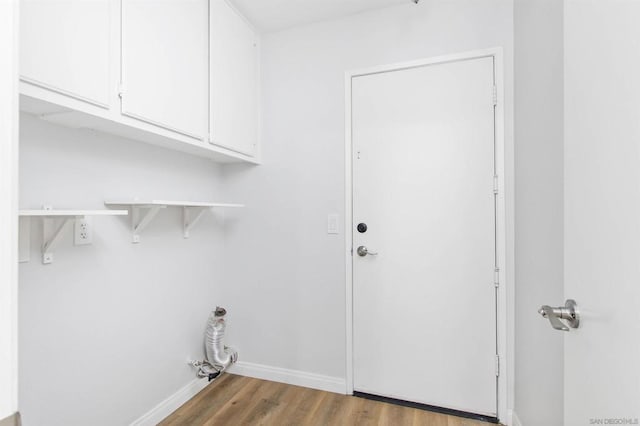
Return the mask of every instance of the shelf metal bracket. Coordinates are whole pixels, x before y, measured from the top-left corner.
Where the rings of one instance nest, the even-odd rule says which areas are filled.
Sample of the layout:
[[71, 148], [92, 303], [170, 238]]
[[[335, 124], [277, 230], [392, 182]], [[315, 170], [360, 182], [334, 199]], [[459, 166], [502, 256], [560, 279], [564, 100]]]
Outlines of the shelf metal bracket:
[[75, 220], [75, 217], [63, 217], [59, 221], [53, 218], [44, 217], [43, 220], [43, 234], [42, 257], [42, 264], [49, 264], [53, 262], [53, 251], [60, 239], [63, 231], [67, 224]]
[[[132, 226], [132, 243], [140, 243], [140, 234], [144, 229], [153, 219], [156, 216], [160, 209], [164, 208], [167, 206], [157, 205], [153, 205], [149, 206], [131, 206], [131, 214], [132, 218], [131, 222]], [[142, 212], [143, 209], [147, 211]]]
[[207, 210], [211, 209], [208, 207], [195, 207], [183, 206], [183, 234], [184, 238], [189, 238], [190, 234], [190, 231], [201, 218]]
[[110, 206], [126, 206], [130, 209], [131, 217], [131, 225], [133, 237], [133, 243], [139, 243], [142, 230], [151, 222], [160, 209], [171, 207], [182, 208], [183, 232], [184, 238], [189, 238], [191, 232], [194, 227], [207, 211], [215, 212], [219, 209], [245, 207], [241, 204], [204, 202], [174, 201], [164, 200], [140, 200], [136, 198], [132, 200], [105, 200], [105, 205]]

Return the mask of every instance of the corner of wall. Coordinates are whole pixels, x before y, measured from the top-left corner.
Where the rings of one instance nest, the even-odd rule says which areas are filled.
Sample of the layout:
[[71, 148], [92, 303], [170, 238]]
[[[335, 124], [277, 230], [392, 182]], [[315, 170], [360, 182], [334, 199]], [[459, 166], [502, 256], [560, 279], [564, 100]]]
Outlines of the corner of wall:
[[507, 425], [510, 426], [523, 426], [522, 422], [520, 420], [517, 415], [515, 411], [511, 410], [510, 411]]

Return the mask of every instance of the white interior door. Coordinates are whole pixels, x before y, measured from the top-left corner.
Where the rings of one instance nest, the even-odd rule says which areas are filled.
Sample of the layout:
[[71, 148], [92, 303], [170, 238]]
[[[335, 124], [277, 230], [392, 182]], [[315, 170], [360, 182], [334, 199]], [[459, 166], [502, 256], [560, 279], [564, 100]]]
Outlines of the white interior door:
[[[496, 208], [494, 189], [495, 162], [494, 133], [494, 58], [484, 57], [359, 76], [352, 78], [353, 207], [353, 374], [355, 391], [496, 417], [497, 413], [496, 338], [496, 291], [494, 274], [496, 266]], [[356, 252], [359, 246], [367, 247], [371, 254], [362, 257]], [[366, 232], [358, 232], [359, 223], [367, 224]]]
[[[565, 334], [564, 422], [558, 421], [557, 425], [572, 426], [599, 424], [640, 425], [640, 275], [640, 85], [637, 77], [640, 73], [640, 56], [638, 52], [640, 3], [623, 1], [570, 1], [564, 3], [565, 45], [565, 206], [565, 297], [575, 299], [581, 311], [581, 325]], [[607, 90], [599, 90], [593, 82], [606, 82]], [[552, 301], [557, 306], [564, 301]]]

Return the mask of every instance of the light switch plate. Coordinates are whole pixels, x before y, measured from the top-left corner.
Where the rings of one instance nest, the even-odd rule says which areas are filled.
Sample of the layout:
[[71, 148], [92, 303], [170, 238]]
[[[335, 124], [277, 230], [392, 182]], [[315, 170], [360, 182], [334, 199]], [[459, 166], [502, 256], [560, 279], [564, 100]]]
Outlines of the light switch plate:
[[327, 228], [327, 233], [330, 234], [338, 234], [338, 215], [336, 214], [330, 214], [328, 215]]

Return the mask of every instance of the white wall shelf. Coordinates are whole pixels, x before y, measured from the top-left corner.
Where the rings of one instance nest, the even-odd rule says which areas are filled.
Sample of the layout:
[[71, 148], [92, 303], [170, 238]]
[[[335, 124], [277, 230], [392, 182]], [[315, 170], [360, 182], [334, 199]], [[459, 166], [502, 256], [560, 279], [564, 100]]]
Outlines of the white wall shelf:
[[92, 216], [123, 216], [128, 214], [128, 210], [19, 210], [19, 217], [66, 217], [70, 218]]
[[183, 234], [184, 238], [189, 238], [190, 232], [206, 211], [210, 211], [220, 208], [239, 208], [245, 206], [241, 204], [206, 202], [178, 201], [158, 200], [106, 200], [105, 205], [109, 207], [114, 206], [120, 206], [129, 207], [131, 215], [132, 243], [140, 243], [140, 234], [145, 227], [150, 223], [160, 210], [169, 207], [178, 207], [183, 209]]
[[49, 207], [37, 210], [19, 210], [20, 223], [19, 234], [19, 262], [28, 262], [30, 259], [30, 242], [31, 218], [42, 218], [43, 224], [42, 263], [49, 264], [53, 262], [53, 251], [67, 225], [73, 221], [90, 216], [121, 216], [129, 214], [127, 210], [55, 210]]

